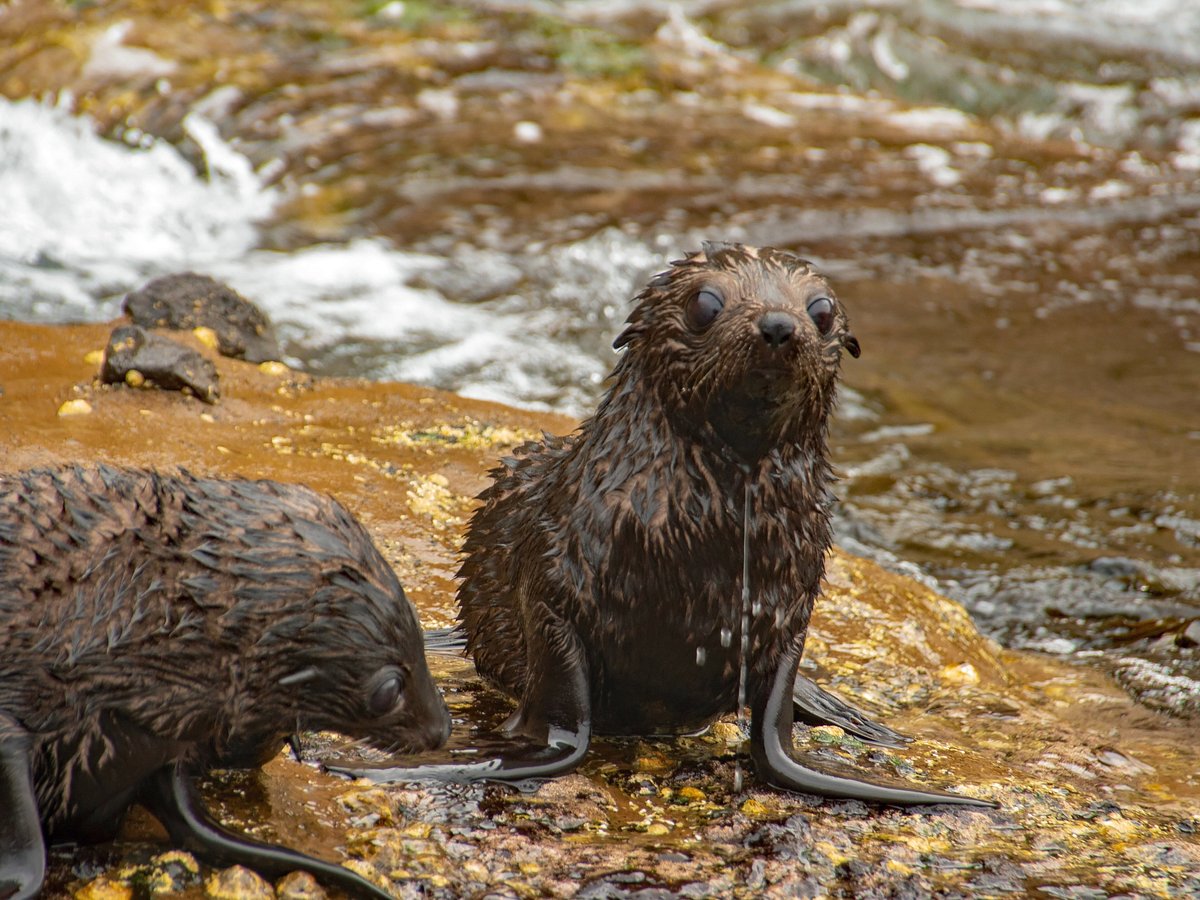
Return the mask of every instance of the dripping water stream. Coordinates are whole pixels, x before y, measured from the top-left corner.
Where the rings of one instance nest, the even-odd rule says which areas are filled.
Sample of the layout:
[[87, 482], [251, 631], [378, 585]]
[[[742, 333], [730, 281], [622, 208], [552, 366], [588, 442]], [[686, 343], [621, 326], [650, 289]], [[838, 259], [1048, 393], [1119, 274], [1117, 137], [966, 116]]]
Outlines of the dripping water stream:
[[[743, 520], [743, 554], [739, 659], [738, 704], [738, 721], [739, 729], [744, 735], [748, 728], [746, 717], [750, 620], [749, 556], [750, 546], [750, 520], [752, 489], [752, 481], [747, 477], [744, 497]], [[735, 793], [740, 792], [743, 786], [743, 773], [739, 756], [735, 769], [733, 788]]]

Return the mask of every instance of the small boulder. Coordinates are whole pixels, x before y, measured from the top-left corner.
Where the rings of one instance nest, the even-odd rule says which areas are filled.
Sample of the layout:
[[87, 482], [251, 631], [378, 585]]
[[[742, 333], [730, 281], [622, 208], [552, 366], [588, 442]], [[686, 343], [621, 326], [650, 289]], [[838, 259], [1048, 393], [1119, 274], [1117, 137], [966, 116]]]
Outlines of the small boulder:
[[219, 396], [219, 378], [214, 364], [198, 352], [169, 339], [146, 331], [135, 325], [118, 326], [110, 335], [100, 375], [102, 382], [113, 384], [127, 384], [132, 387], [156, 387], [162, 389], [189, 392], [206, 403], [215, 403]]
[[147, 328], [167, 328], [177, 330], [190, 330], [202, 327], [210, 329], [217, 335], [219, 353], [255, 363], [279, 359], [282, 355], [273, 327], [268, 318], [259, 308], [228, 286], [207, 276], [186, 272], [160, 277], [126, 296], [123, 308], [134, 324]]

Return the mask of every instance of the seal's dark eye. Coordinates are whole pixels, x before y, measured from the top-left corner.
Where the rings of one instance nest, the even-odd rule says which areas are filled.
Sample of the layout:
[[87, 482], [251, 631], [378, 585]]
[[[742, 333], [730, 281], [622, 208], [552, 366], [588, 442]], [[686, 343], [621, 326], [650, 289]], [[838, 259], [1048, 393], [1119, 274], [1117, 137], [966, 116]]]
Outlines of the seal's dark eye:
[[724, 298], [715, 289], [705, 288], [699, 291], [692, 297], [687, 306], [687, 316], [690, 324], [697, 329], [704, 328], [713, 322], [724, 306]]
[[404, 687], [404, 675], [400, 670], [393, 667], [387, 667], [375, 676], [370, 691], [367, 706], [369, 712], [375, 716], [382, 716], [392, 711], [400, 700]]
[[822, 296], [814, 299], [807, 305], [807, 312], [819, 331], [823, 334], [828, 334], [832, 328], [834, 323], [833, 304], [830, 298]]

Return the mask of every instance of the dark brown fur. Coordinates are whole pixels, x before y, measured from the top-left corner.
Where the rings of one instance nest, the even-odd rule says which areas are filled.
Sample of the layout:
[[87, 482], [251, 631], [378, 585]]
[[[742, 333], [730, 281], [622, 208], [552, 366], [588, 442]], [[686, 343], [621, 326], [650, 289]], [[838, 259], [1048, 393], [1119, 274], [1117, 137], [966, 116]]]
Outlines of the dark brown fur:
[[[151, 771], [172, 763], [256, 765], [278, 752], [286, 736], [300, 729], [332, 729], [396, 752], [438, 746], [448, 734], [447, 713], [425, 665], [419, 623], [398, 582], [360, 524], [337, 501], [303, 487], [267, 481], [215, 480], [105, 467], [70, 466], [0, 476], [0, 711], [14, 718], [32, 739], [33, 776], [42, 826], [49, 837], [104, 837], [114, 829], [140, 783]], [[368, 709], [368, 699], [381, 673], [402, 672], [406, 685], [401, 703], [381, 714]]]
[[[770, 677], [784, 652], [804, 640], [830, 544], [830, 468], [825, 437], [843, 348], [859, 350], [830, 285], [803, 260], [782, 251], [716, 244], [675, 264], [643, 289], [616, 346], [626, 348], [596, 413], [571, 437], [524, 445], [498, 469], [468, 532], [460, 591], [461, 621], [478, 669], [520, 700], [538, 674], [528, 669], [532, 644], [556, 640], [563, 622], [578, 636], [588, 675], [594, 726], [600, 732], [639, 733], [681, 732], [701, 727], [737, 706], [744, 489], [752, 486], [749, 581], [754, 605], [749, 646], [751, 692]], [[697, 328], [687, 319], [686, 308], [701, 288], [716, 286], [726, 305], [709, 327]], [[765, 346], [760, 323], [772, 311], [794, 320], [796, 336], [782, 349]], [[823, 335], [806, 312], [806, 303], [823, 295], [833, 301], [832, 327]]]

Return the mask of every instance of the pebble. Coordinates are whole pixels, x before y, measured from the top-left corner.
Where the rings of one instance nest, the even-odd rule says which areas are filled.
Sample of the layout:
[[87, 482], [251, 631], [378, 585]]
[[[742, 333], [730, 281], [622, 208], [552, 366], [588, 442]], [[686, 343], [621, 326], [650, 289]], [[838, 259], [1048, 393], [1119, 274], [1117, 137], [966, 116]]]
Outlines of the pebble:
[[1200, 619], [1191, 621], [1181, 634], [1179, 643], [1184, 646], [1200, 646]]
[[65, 402], [60, 406], [57, 412], [58, 416], [63, 417], [83, 415], [92, 413], [93, 409], [91, 405], [88, 401], [81, 399], [73, 399]]
[[276, 883], [276, 894], [279, 900], [325, 900], [328, 895], [311, 874], [301, 871], [295, 871], [285, 876]]
[[218, 335], [212, 328], [205, 326], [198, 326], [193, 329], [192, 333], [200, 343], [212, 350], [219, 350], [220, 341]]
[[205, 894], [215, 900], [273, 900], [275, 893], [273, 887], [258, 874], [242, 866], [234, 866], [214, 873], [205, 882]]

